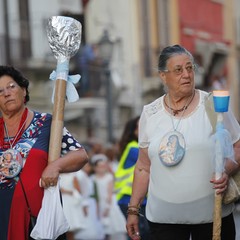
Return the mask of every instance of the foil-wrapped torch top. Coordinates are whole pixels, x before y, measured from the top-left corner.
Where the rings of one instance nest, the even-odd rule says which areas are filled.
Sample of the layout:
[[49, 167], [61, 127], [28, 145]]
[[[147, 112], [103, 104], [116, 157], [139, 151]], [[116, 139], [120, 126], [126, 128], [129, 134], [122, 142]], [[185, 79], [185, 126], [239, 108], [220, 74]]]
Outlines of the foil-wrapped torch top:
[[75, 55], [78, 50], [80, 46], [81, 40], [82, 27], [81, 23], [74, 19], [69, 17], [59, 16], [54, 16], [50, 18], [49, 18], [47, 26], [47, 35], [50, 47], [54, 55], [58, 60], [67, 58], [68, 59]]

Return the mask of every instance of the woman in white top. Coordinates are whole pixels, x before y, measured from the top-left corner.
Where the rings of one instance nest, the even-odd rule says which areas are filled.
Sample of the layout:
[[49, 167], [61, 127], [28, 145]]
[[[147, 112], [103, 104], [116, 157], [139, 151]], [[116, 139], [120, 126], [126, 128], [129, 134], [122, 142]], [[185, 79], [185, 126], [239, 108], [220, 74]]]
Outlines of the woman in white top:
[[[209, 93], [195, 89], [194, 72], [195, 68], [193, 56], [182, 46], [176, 45], [164, 48], [159, 57], [158, 69], [160, 77], [168, 90], [166, 94], [149, 104], [144, 106], [139, 123], [139, 156], [134, 173], [133, 191], [128, 209], [128, 215], [127, 228], [129, 236], [133, 239], [140, 239], [138, 225], [139, 206], [147, 193], [148, 199], [146, 209], [146, 216], [149, 222], [151, 240], [188, 240], [191, 236], [191, 240], [211, 240], [215, 189], [220, 195], [226, 190], [229, 176], [237, 169], [240, 158], [239, 152], [240, 144], [240, 128], [231, 111], [224, 113], [224, 126], [230, 132], [235, 153], [235, 162], [228, 159], [225, 166], [225, 171], [220, 179], [216, 180], [213, 176], [214, 171], [213, 162], [215, 147], [212, 135], [213, 128], [205, 108], [205, 103]], [[222, 240], [235, 240], [234, 220], [232, 214], [233, 204], [223, 205], [222, 212]], [[173, 148], [173, 151], [164, 152], [163, 149], [168, 149], [169, 139], [177, 139], [178, 147]]]

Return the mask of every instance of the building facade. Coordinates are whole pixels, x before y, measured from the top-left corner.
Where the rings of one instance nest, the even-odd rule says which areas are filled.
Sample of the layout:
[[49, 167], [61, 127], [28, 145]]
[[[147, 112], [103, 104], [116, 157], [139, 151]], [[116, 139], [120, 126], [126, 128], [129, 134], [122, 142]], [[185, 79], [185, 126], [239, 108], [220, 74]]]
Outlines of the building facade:
[[[82, 23], [82, 42], [79, 52], [70, 61], [70, 73], [81, 73], [83, 79], [77, 86], [80, 96], [80, 100], [72, 104], [66, 102], [64, 118], [67, 126], [80, 139], [98, 138], [105, 142], [112, 141], [119, 138], [125, 123], [130, 118], [141, 113], [143, 105], [164, 94], [163, 86], [158, 76], [157, 63], [159, 53], [166, 45], [181, 44], [193, 53], [199, 67], [196, 76], [196, 83], [197, 87], [208, 90], [213, 90], [213, 79], [218, 78], [224, 79], [225, 87], [231, 91], [231, 104], [236, 115], [239, 119], [239, 105], [240, 47], [240, 16], [238, 12], [240, 0], [147, 0], [87, 0], [41, 0], [2, 0], [0, 4], [0, 64], [12, 64], [21, 69], [31, 81], [30, 89], [31, 107], [37, 110], [51, 112], [52, 108], [51, 98], [52, 90], [52, 82], [48, 79], [51, 72], [56, 66], [56, 61], [49, 47], [46, 32], [46, 24], [49, 17], [60, 15], [73, 17]], [[107, 38], [108, 46], [112, 51], [107, 65], [100, 43]]]

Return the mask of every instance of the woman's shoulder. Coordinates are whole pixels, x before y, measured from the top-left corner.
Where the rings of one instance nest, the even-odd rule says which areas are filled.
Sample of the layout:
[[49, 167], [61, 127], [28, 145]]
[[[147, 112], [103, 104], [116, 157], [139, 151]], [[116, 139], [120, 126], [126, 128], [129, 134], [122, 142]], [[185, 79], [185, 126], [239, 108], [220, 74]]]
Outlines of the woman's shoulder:
[[206, 101], [209, 100], [211, 101], [211, 98], [212, 94], [213, 93], [209, 92], [203, 90], [197, 89], [197, 90], [199, 93], [199, 103], [201, 104], [205, 104]]
[[47, 127], [50, 126], [52, 119], [52, 115], [48, 113], [36, 111], [34, 109], [33, 113], [34, 115], [30, 125], [32, 129], [33, 128], [34, 128], [38, 127], [36, 128], [45, 127], [43, 126]]
[[211, 92], [209, 92], [199, 89], [195, 89], [199, 92], [200, 98], [205, 99], [206, 97], [207, 99], [210, 94], [211, 96]]
[[143, 111], [149, 116], [153, 115], [162, 110], [163, 108], [163, 99], [164, 95], [160, 97], [148, 104], [144, 105]]
[[50, 120], [52, 119], [52, 115], [49, 113], [41, 112], [37, 111], [33, 111], [34, 113], [34, 121], [45, 121]]
[[48, 117], [52, 117], [52, 114], [46, 112], [42, 112], [34, 110], [33, 109], [34, 115], [35, 117], [39, 116], [38, 117], [44, 116]]
[[136, 140], [130, 140], [132, 141], [128, 142], [126, 146], [130, 148], [131, 147], [138, 147], [138, 141]]

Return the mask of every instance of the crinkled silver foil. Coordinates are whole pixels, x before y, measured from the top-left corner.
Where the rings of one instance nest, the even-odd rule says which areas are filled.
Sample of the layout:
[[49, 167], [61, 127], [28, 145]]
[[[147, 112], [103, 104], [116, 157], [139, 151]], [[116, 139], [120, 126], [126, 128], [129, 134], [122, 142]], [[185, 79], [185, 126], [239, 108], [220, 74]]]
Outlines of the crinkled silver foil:
[[80, 22], [72, 18], [63, 16], [54, 16], [50, 18], [49, 18], [47, 26], [47, 34], [50, 47], [54, 55], [58, 60], [64, 58], [70, 58], [75, 55], [79, 48], [80, 47], [82, 30], [82, 26]]

